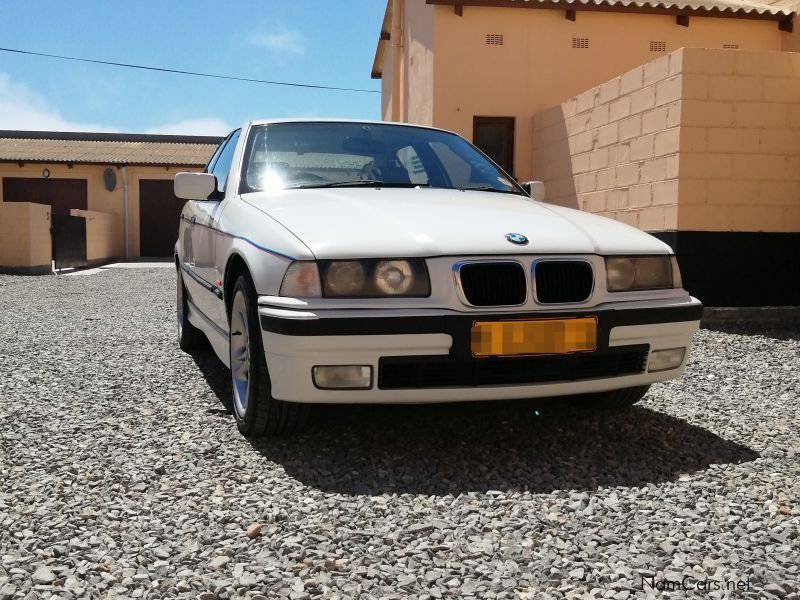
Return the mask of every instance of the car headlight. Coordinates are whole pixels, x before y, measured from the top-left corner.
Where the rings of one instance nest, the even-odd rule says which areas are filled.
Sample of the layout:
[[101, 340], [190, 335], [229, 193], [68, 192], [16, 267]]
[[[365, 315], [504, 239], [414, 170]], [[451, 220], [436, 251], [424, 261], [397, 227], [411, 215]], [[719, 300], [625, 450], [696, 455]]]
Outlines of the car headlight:
[[349, 296], [358, 295], [363, 291], [366, 281], [365, 270], [362, 264], [356, 261], [343, 261], [330, 263], [327, 267], [324, 278], [326, 295], [337, 296]]
[[374, 279], [375, 284], [380, 291], [388, 295], [403, 295], [408, 291], [414, 282], [414, 273], [411, 264], [405, 260], [392, 260], [388, 261], [381, 261], [375, 266]]
[[317, 297], [342, 298], [406, 297], [427, 297], [430, 293], [430, 282], [424, 259], [366, 259], [364, 260], [343, 260], [311, 262], [299, 261], [292, 264], [286, 272], [279, 295], [302, 298]]
[[682, 287], [680, 272], [674, 256], [632, 256], [628, 257], [606, 257], [607, 288], [610, 292], [678, 288]]

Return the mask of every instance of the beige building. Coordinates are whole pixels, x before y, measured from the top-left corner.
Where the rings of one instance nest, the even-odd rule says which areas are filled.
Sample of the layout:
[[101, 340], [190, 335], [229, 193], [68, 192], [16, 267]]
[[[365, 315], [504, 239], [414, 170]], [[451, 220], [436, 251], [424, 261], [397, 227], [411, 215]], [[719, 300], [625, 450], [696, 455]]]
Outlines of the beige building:
[[[221, 139], [216, 137], [9, 131], [0, 131], [0, 269], [15, 272], [48, 272], [52, 261], [73, 264], [96, 264], [118, 259], [172, 255], [183, 200], [176, 199], [171, 188], [175, 172], [202, 169]], [[81, 256], [81, 237], [83, 241], [83, 260]]]
[[688, 289], [710, 305], [800, 304], [800, 286], [787, 285], [787, 277], [800, 278], [800, 53], [800, 28], [793, 23], [798, 1], [709, 0], [689, 6], [649, 0], [639, 5], [607, 0], [599, 2], [530, 0], [388, 0], [372, 74], [382, 80], [383, 119], [422, 123], [453, 130], [471, 140], [520, 180], [539, 179], [546, 182], [548, 201], [610, 216], [648, 230], [671, 244], [678, 255]]

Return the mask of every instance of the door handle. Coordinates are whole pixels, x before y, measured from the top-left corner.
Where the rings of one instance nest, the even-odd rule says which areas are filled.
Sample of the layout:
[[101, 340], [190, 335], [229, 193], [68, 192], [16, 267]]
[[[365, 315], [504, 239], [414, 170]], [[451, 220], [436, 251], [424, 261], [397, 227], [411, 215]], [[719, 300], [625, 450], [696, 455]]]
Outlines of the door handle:
[[196, 216], [192, 216], [190, 220], [191, 225], [194, 226], [196, 222]]

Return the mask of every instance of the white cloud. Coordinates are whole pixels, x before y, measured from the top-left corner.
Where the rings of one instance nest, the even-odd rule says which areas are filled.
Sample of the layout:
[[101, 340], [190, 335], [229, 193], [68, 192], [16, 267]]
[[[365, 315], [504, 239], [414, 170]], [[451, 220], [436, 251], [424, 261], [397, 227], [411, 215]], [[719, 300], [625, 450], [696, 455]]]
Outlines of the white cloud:
[[[119, 129], [102, 124], [72, 121], [63, 117], [58, 110], [49, 104], [45, 98], [25, 84], [12, 81], [8, 74], [0, 72], [0, 129], [19, 130], [101, 132], [119, 131]], [[214, 117], [192, 118], [164, 124], [147, 129], [147, 133], [196, 135], [226, 135], [232, 128], [224, 120]]]
[[0, 129], [50, 131], [113, 131], [113, 128], [100, 124], [71, 121], [62, 117], [58, 110], [49, 105], [43, 97], [24, 84], [12, 82], [8, 74], [0, 72]]
[[214, 117], [201, 118], [187, 119], [171, 123], [168, 123], [148, 129], [145, 133], [154, 134], [197, 135], [215, 135], [219, 136], [226, 135], [233, 129], [224, 120]]
[[300, 32], [293, 30], [285, 30], [274, 32], [259, 32], [251, 34], [246, 41], [252, 46], [263, 48], [276, 52], [288, 54], [303, 55], [306, 49], [306, 39]]

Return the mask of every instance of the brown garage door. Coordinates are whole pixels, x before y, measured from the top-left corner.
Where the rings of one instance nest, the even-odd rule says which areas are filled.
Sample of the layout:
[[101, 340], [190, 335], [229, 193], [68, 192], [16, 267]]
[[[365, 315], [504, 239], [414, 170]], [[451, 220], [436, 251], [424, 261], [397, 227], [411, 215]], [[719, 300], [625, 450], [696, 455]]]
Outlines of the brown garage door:
[[181, 212], [185, 202], [174, 195], [173, 180], [141, 180], [139, 184], [140, 200], [140, 255], [144, 257], [157, 257], [172, 256], [177, 238]]
[[70, 209], [87, 209], [87, 183], [86, 179], [32, 178], [3, 177], [3, 199], [7, 202], [28, 202], [49, 205], [53, 214], [69, 215]]

